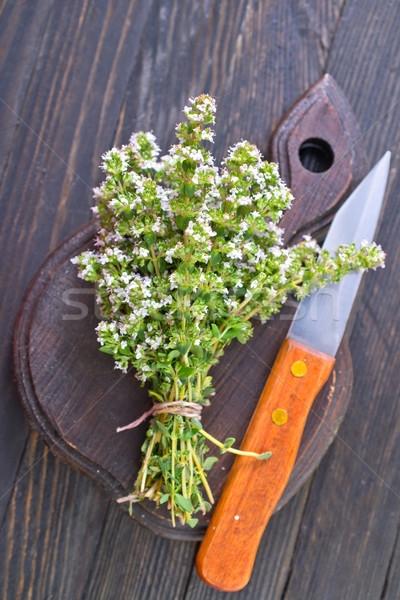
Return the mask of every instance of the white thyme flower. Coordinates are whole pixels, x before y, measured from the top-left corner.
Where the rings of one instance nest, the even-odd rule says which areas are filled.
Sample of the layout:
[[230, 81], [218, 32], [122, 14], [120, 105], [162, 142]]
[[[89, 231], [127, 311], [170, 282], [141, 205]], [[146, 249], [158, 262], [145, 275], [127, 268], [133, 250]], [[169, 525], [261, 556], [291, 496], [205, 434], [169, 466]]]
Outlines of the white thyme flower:
[[167, 250], [165, 254], [165, 261], [172, 264], [176, 248], [171, 248]]
[[214, 141], [214, 132], [213, 132], [209, 130], [203, 130], [201, 133], [201, 139], [209, 141], [213, 143]]
[[228, 257], [232, 259], [241, 259], [242, 257], [242, 253], [240, 249], [238, 248], [234, 248], [228, 253], [227, 254]]
[[282, 254], [282, 249], [276, 246], [273, 246], [273, 247], [269, 249], [270, 254], [271, 254], [276, 258], [281, 256]]

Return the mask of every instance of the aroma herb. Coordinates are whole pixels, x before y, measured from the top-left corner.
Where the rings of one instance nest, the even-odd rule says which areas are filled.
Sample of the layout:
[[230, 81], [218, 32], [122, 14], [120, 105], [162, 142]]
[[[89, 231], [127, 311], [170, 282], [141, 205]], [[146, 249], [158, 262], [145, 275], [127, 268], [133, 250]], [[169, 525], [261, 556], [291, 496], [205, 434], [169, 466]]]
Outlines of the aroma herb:
[[[171, 148], [168, 155], [159, 157], [160, 150], [152, 133], [133, 133], [128, 145], [112, 149], [103, 156], [104, 183], [94, 190], [100, 224], [95, 251], [88, 251], [75, 258], [82, 278], [96, 283], [97, 297], [103, 318], [97, 328], [100, 350], [113, 356], [116, 367], [125, 372], [132, 366], [141, 382], [149, 381], [154, 405], [151, 422], [142, 448], [143, 461], [132, 493], [119, 501], [135, 502], [147, 498], [159, 504], [168, 503], [174, 526], [177, 519], [194, 527], [197, 521], [193, 514], [210, 510], [213, 499], [207, 480], [207, 473], [218, 459], [207, 455], [207, 440], [219, 446], [221, 451], [242, 452], [232, 448], [234, 438], [219, 442], [201, 427], [201, 409], [209, 404], [214, 391], [210, 368], [217, 363], [233, 339], [245, 344], [252, 335], [251, 318], [257, 316], [264, 322], [280, 309], [290, 292], [300, 299], [312, 289], [340, 279], [352, 269], [361, 270], [383, 266], [384, 254], [379, 245], [363, 243], [359, 250], [353, 245], [341, 246], [334, 256], [323, 250], [307, 235], [301, 243], [289, 248], [282, 247], [282, 231], [278, 225], [284, 210], [290, 207], [292, 195], [280, 178], [277, 165], [263, 161], [259, 150], [245, 140], [233, 145], [219, 170], [204, 142], [213, 142], [215, 100], [202, 94], [183, 109], [187, 119], [176, 127], [179, 143]], [[269, 458], [270, 454], [266, 448], [262, 456], [249, 452], [249, 460]]]

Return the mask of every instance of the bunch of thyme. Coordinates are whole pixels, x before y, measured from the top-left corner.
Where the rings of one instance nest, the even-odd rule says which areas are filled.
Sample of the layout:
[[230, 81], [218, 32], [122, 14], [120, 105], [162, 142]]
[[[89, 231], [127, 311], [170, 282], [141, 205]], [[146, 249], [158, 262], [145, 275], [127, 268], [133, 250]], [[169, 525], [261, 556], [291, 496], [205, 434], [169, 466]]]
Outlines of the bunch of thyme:
[[[233, 438], [220, 443], [202, 429], [199, 409], [208, 403], [214, 391], [208, 370], [220, 360], [226, 346], [235, 339], [244, 344], [252, 335], [251, 318], [257, 315], [263, 322], [279, 311], [289, 292], [302, 299], [313, 287], [337, 281], [350, 271], [383, 266], [384, 254], [379, 245], [363, 244], [359, 250], [353, 245], [339, 247], [335, 256], [320, 250], [315, 241], [306, 236], [302, 242], [290, 248], [282, 247], [282, 231], [278, 225], [284, 210], [290, 207], [292, 195], [280, 178], [277, 165], [263, 161], [259, 149], [244, 140], [232, 146], [220, 170], [207, 147], [213, 140], [215, 101], [207, 95], [200, 95], [183, 109], [187, 119], [176, 127], [179, 143], [171, 148], [168, 155], [159, 157], [160, 150], [152, 133], [136, 132], [122, 149], [113, 148], [102, 157], [106, 179], [94, 192], [97, 203], [95, 209], [100, 224], [95, 251], [88, 251], [75, 258], [82, 278], [96, 283], [97, 297], [103, 318], [97, 328], [100, 350], [113, 355], [116, 367], [125, 372], [133, 366], [139, 379], [150, 382], [152, 395], [157, 407], [142, 447], [143, 461], [133, 493], [123, 499], [132, 503], [147, 497], [159, 504], [168, 502], [173, 525], [177, 517], [193, 527], [197, 521], [193, 513], [209, 511], [213, 498], [205, 475], [217, 458], [207, 456], [206, 438], [220, 446], [222, 452], [232, 449]], [[267, 449], [256, 458], [269, 458]]]

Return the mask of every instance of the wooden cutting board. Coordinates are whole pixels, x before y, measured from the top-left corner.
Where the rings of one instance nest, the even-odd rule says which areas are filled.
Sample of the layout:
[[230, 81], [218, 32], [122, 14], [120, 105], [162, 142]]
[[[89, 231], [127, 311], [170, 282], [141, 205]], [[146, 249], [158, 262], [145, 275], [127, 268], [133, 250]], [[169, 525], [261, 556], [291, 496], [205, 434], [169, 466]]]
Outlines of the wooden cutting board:
[[[145, 386], [141, 388], [132, 371], [125, 376], [115, 370], [112, 357], [99, 352], [94, 329], [98, 320], [93, 286], [79, 279], [70, 258], [93, 245], [97, 222], [91, 221], [76, 232], [49, 256], [32, 281], [23, 299], [14, 330], [14, 364], [20, 394], [31, 425], [38, 431], [54, 453], [101, 485], [109, 496], [115, 499], [131, 491], [140, 463], [140, 450], [148, 423], [117, 435], [116, 428], [131, 422], [152, 405]], [[278, 127], [270, 143], [269, 159], [279, 163], [282, 177], [291, 187], [296, 200], [282, 221], [286, 242], [298, 241], [304, 233], [318, 234], [327, 226], [336, 210], [367, 172], [368, 166], [364, 150], [360, 148], [360, 134], [348, 103], [334, 80], [327, 75], [304, 95], [289, 112]], [[220, 363], [212, 371], [216, 392], [211, 405], [203, 411], [204, 428], [218, 438], [235, 437], [239, 445], [280, 346], [288, 330], [295, 305], [290, 300], [281, 313], [264, 325], [254, 320], [254, 337], [245, 345], [232, 343]], [[294, 470], [277, 510], [287, 502], [316, 468], [336, 433], [350, 400], [352, 380], [351, 358], [346, 340], [339, 350], [333, 374], [318, 396], [308, 419]], [[169, 538], [191, 540], [202, 539], [211, 515], [201, 516], [195, 529], [179, 526], [172, 528], [165, 505], [157, 509], [150, 501], [133, 505], [133, 518], [156, 533]], [[233, 461], [232, 455], [225, 453], [209, 474], [209, 481], [217, 501]], [[126, 512], [127, 503], [119, 505]], [[209, 448], [217, 456], [217, 448]]]

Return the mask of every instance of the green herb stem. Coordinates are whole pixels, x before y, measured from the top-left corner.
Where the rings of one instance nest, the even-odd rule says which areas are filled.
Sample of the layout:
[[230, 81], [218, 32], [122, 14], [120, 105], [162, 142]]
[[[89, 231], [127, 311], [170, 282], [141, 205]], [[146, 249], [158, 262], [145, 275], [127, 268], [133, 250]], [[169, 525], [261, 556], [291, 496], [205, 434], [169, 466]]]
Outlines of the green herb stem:
[[189, 441], [188, 445], [193, 458], [193, 460], [196, 466], [202, 482], [206, 491], [208, 497], [212, 505], [214, 502], [214, 498], [211, 489], [205, 476], [200, 462], [193, 448]]
[[224, 451], [226, 451], [238, 455], [258, 458], [264, 455], [261, 452], [261, 454], [249, 451], [245, 451], [238, 449], [233, 448], [224, 446], [224, 444], [215, 438], [203, 429], [198, 430], [202, 435]]
[[154, 247], [152, 244], [150, 247], [150, 251], [152, 258], [152, 259], [157, 276], [160, 277], [160, 273], [157, 259], [155, 254]]

